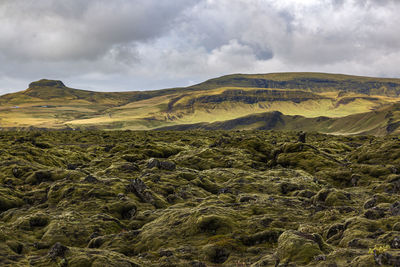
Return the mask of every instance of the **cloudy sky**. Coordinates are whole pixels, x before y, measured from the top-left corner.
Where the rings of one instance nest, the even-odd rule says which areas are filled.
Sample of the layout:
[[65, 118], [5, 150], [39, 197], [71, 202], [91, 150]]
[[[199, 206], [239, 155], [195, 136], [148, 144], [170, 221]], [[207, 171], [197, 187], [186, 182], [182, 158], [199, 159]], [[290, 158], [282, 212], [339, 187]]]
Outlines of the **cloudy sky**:
[[59, 79], [71, 87], [91, 90], [106, 91], [145, 90], [190, 85], [211, 78], [232, 73], [261, 73], [295, 71], [313, 71], [389, 77], [400, 77], [400, 1], [394, 0], [112, 0], [0, 0], [0, 94], [26, 89], [29, 82], [43, 78]]

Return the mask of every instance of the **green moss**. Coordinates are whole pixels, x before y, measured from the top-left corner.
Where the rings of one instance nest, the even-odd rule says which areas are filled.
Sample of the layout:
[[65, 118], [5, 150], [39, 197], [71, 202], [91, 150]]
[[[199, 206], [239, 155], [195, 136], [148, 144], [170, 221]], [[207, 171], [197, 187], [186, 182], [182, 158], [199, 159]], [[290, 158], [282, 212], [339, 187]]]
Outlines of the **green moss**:
[[135, 216], [137, 209], [136, 205], [134, 202], [126, 201], [115, 201], [105, 206], [105, 210], [108, 212], [112, 215], [119, 219], [131, 219]]
[[23, 253], [24, 245], [20, 242], [14, 240], [10, 240], [6, 242], [7, 246], [14, 252], [17, 254], [19, 254]]
[[205, 216], [201, 216], [197, 219], [196, 224], [197, 230], [204, 233], [215, 234], [220, 234], [229, 233], [232, 229], [232, 224], [231, 220], [225, 217], [216, 215], [209, 215]]
[[243, 236], [241, 239], [242, 243], [247, 246], [252, 246], [257, 244], [270, 243], [275, 243], [277, 242], [279, 237], [282, 233], [283, 231], [280, 229], [273, 229], [269, 230], [265, 230], [261, 232], [259, 232], [255, 234]]
[[10, 209], [19, 207], [23, 205], [24, 203], [19, 197], [15, 196], [15, 194], [8, 189], [2, 188], [0, 188], [0, 212], [2, 212]]
[[343, 192], [337, 191], [332, 191], [334, 192], [330, 192], [325, 200], [325, 204], [329, 206], [341, 206], [345, 205], [349, 203], [349, 196], [344, 194]]
[[[0, 205], [0, 255], [0, 266], [55, 266], [62, 264], [81, 266], [93, 265], [122, 266], [140, 262], [142, 266], [188, 266], [196, 264], [236, 266], [258, 264], [275, 265], [279, 256], [280, 264], [323, 266], [335, 263], [339, 266], [357, 264], [361, 266], [369, 248], [375, 245], [391, 245], [398, 234], [397, 217], [391, 211], [393, 204], [400, 200], [397, 172], [400, 161], [392, 155], [397, 153], [396, 142], [388, 138], [330, 136], [314, 133], [307, 133], [307, 144], [297, 143], [298, 132], [238, 131], [136, 132], [67, 131], [63, 132], [41, 132], [39, 136], [32, 133], [0, 132]], [[148, 168], [149, 156], [143, 152], [147, 149], [161, 157], [158, 161], [174, 162], [177, 169]], [[70, 248], [64, 257], [48, 258], [49, 249], [58, 241]], [[50, 148], [41, 149], [32, 145], [32, 140], [50, 143]], [[365, 215], [368, 211], [380, 213], [378, 217], [369, 219]], [[361, 152], [369, 155], [361, 160], [355, 156]], [[139, 188], [130, 190], [135, 179]]]
[[322, 254], [318, 244], [314, 240], [307, 238], [303, 236], [299, 233], [291, 230], [292, 231], [287, 231], [281, 234], [278, 240], [278, 256], [281, 262], [295, 262], [301, 264], [306, 264], [313, 260], [315, 256]]
[[229, 249], [224, 247], [225, 246], [213, 245], [208, 245], [204, 247], [203, 248], [203, 252], [207, 260], [212, 263], [217, 264], [221, 264], [227, 261], [231, 253]]

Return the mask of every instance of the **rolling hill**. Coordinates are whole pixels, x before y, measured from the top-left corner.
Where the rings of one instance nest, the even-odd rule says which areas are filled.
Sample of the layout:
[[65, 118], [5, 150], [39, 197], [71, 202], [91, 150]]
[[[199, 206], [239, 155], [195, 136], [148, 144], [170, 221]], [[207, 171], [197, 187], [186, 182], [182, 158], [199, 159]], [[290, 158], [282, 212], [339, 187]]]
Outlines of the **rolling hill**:
[[117, 129], [121, 130], [178, 129], [271, 129], [317, 131], [326, 133], [347, 134], [373, 134], [380, 135], [397, 132], [399, 118], [397, 103], [400, 99], [400, 79], [374, 78], [336, 74], [314, 73], [274, 73], [270, 74], [235, 74], [212, 79], [193, 86], [150, 91], [118, 92], [96, 92], [69, 88], [60, 81], [44, 80], [32, 82], [25, 91], [0, 96], [0, 127], [4, 129], [22, 129], [31, 127], [51, 129]]
[[375, 135], [400, 134], [400, 104], [395, 104], [379, 110], [336, 118], [323, 117], [309, 118], [297, 115], [295, 116], [285, 115], [278, 111], [269, 112], [250, 115], [235, 119], [211, 123], [201, 123], [177, 125], [159, 128], [159, 130], [242, 130], [280, 130], [287, 131], [300, 130], [310, 132], [321, 132], [325, 133], [349, 135], [355, 134], [366, 135]]

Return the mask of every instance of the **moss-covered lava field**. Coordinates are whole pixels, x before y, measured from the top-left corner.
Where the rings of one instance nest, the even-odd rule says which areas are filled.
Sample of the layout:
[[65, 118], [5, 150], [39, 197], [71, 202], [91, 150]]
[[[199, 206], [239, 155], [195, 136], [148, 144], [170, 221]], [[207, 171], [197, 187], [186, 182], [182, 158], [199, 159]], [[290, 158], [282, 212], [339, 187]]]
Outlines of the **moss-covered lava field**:
[[54, 131], [28, 132], [0, 132], [0, 266], [295, 266], [400, 266], [400, 139], [396, 136], [377, 137], [367, 136], [336, 136], [310, 133], [305, 136], [297, 132], [259, 131], [188, 131], [184, 132], [86, 131]]

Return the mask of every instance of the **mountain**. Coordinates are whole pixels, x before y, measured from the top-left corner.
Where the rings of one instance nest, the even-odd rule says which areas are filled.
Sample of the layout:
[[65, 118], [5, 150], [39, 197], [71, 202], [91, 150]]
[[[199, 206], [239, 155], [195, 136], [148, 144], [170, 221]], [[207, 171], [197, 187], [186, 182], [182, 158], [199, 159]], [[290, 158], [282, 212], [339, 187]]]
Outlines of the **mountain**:
[[[136, 130], [159, 129], [266, 129], [311, 130], [329, 133], [360, 133], [383, 134], [395, 132], [397, 128], [397, 109], [394, 105], [400, 100], [400, 79], [374, 78], [336, 74], [314, 73], [274, 73], [270, 74], [235, 74], [212, 79], [193, 86], [150, 91], [116, 92], [96, 92], [69, 88], [59, 81], [45, 79], [31, 83], [28, 89], [20, 92], [0, 96], [0, 128], [23, 128], [30, 127], [59, 129], [68, 128], [93, 129], [129, 129]], [[394, 113], [387, 117], [382, 114]]]
[[238, 74], [228, 75], [210, 80], [190, 87], [195, 89], [202, 88], [213, 89], [228, 86], [251, 88], [269, 88], [292, 89], [297, 89], [306, 90], [314, 92], [319, 92], [340, 91], [358, 93], [370, 95], [373, 94], [382, 95], [399, 96], [400, 90], [400, 79], [377, 78], [339, 74], [317, 73], [297, 72], [295, 73], [281, 73], [259, 74]]

